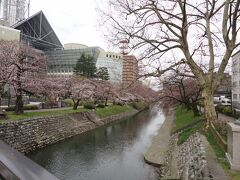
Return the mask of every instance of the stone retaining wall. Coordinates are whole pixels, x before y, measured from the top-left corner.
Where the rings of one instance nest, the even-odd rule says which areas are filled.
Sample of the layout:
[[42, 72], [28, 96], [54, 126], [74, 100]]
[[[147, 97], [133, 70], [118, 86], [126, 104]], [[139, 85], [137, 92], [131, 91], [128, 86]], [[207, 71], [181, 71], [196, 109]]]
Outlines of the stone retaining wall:
[[0, 125], [0, 139], [2, 140], [20, 152], [27, 153], [36, 149], [44, 147], [47, 145], [52, 144], [65, 139], [82, 133], [93, 129], [106, 124], [129, 117], [137, 113], [137, 111], [130, 111], [132, 112], [127, 112], [116, 115], [111, 116], [103, 119], [96, 119], [94, 112], [84, 112], [66, 116], [52, 116], [39, 118], [35, 118], [18, 121], [12, 122], [8, 122]]
[[160, 174], [162, 179], [179, 179], [188, 180], [193, 179], [191, 180], [200, 179], [209, 179], [210, 175], [207, 167], [206, 154], [203, 143], [201, 141], [200, 135], [201, 134], [197, 133], [190, 136], [187, 141], [182, 144], [178, 146], [177, 143], [178, 138], [178, 134], [174, 134], [171, 139], [170, 145], [169, 146], [169, 150], [167, 153], [165, 157], [165, 165], [160, 168]]

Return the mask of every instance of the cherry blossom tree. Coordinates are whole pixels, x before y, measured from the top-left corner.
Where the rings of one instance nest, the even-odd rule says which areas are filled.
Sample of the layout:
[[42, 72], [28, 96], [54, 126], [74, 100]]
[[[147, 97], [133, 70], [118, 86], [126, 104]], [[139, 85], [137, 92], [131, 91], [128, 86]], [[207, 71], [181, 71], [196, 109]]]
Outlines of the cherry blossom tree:
[[218, 87], [224, 74], [227, 65], [232, 55], [240, 45], [239, 30], [240, 32], [240, 0], [175, 0], [166, 0], [162, 1], [158, 0], [137, 1], [133, 0], [108, 0], [107, 9], [100, 11], [100, 15], [105, 34], [109, 41], [116, 45], [121, 39], [126, 39], [130, 42], [129, 47], [141, 56], [144, 61], [151, 66], [150, 71], [146, 76], [153, 76], [158, 77], [173, 68], [183, 63], [188, 65], [192, 73], [195, 77], [197, 83], [202, 90], [201, 93], [205, 110], [204, 113], [206, 121], [206, 128], [208, 128], [211, 122], [216, 121], [217, 118], [212, 98], [215, 91]]
[[[1, 102], [2, 96], [4, 92], [4, 89], [5, 85], [9, 83], [10, 77], [11, 77], [13, 73], [12, 62], [13, 56], [12, 52], [15, 48], [15, 44], [14, 42], [10, 43], [4, 42], [6, 41], [0, 41], [0, 105], [1, 106]], [[1, 108], [0, 106], [0, 115], [1, 114], [3, 113]]]
[[[4, 49], [1, 49], [1, 63], [4, 63], [4, 59], [9, 62], [6, 68], [3, 72], [7, 72], [6, 74], [1, 77], [2, 81], [5, 79], [7, 83], [13, 87], [15, 91], [16, 95], [15, 112], [17, 114], [22, 114], [23, 112], [23, 102], [22, 97], [24, 90], [24, 85], [23, 85], [27, 80], [32, 78], [36, 76], [41, 77], [42, 77], [47, 74], [46, 73], [46, 67], [44, 55], [39, 51], [38, 51], [27, 45], [17, 42], [13, 41], [9, 41], [5, 42], [2, 41], [1, 43], [0, 41], [1, 47], [4, 47]], [[6, 83], [2, 83], [3, 85]]]
[[198, 85], [196, 81], [196, 79], [183, 76], [174, 73], [164, 78], [163, 83], [163, 88], [160, 92], [160, 94], [158, 100], [161, 100], [161, 102], [164, 107], [178, 104], [178, 103], [182, 104], [188, 109], [189, 109], [193, 110], [194, 114], [194, 115], [198, 116], [199, 115], [198, 106], [201, 99], [201, 90]]
[[95, 90], [96, 90], [97, 85], [93, 81], [89, 79], [85, 79], [77, 77], [74, 77], [66, 81], [65, 88], [65, 93], [69, 95], [73, 102], [74, 103], [73, 108], [75, 111], [79, 105], [81, 101], [86, 100], [93, 99]]
[[28, 92], [37, 96], [44, 97], [44, 99], [49, 101], [51, 105], [52, 104], [56, 104], [57, 99], [67, 96], [67, 92], [66, 87], [68, 80], [69, 79], [59, 78], [46, 78], [42, 79], [38, 78], [31, 78], [33, 79], [29, 79], [22, 85], [24, 86], [24, 90]]
[[94, 98], [95, 104], [98, 103], [104, 103], [105, 106], [107, 106], [108, 100], [111, 99], [113, 100], [114, 96], [115, 98], [117, 93], [116, 90], [117, 90], [115, 86], [110, 83], [109, 81], [101, 80], [95, 80], [94, 82], [96, 85], [96, 87], [93, 98]]

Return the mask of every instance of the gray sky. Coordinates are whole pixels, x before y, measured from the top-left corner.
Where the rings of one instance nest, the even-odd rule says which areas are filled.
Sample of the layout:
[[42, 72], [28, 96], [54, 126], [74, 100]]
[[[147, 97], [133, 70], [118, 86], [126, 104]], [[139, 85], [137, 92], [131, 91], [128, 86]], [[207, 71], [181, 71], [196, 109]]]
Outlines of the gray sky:
[[107, 46], [106, 42], [103, 37], [102, 33], [98, 30], [97, 26], [97, 14], [95, 10], [98, 6], [103, 0], [44, 0], [31, 0], [30, 9], [30, 15], [34, 14], [41, 10], [43, 11], [50, 23], [53, 29], [54, 29], [62, 44], [69, 43], [79, 43], [84, 44], [90, 46], [99, 46], [107, 50]]

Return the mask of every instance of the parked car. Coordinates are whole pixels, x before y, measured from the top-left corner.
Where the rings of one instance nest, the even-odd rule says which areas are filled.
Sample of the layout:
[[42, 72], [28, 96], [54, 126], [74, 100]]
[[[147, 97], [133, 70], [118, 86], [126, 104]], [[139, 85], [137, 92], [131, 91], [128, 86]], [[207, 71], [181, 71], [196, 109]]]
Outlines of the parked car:
[[221, 100], [221, 105], [226, 106], [231, 106], [231, 100], [227, 98], [225, 98]]

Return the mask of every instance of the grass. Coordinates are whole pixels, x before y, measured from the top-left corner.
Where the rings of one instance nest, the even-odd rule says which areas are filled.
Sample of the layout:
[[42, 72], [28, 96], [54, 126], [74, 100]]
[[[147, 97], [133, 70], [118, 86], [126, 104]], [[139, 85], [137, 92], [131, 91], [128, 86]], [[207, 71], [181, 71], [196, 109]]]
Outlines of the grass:
[[180, 105], [176, 107], [175, 115], [176, 117], [175, 121], [175, 125], [174, 130], [176, 130], [180, 129], [201, 119], [203, 118], [200, 116], [194, 116], [193, 112], [184, 108]]
[[[188, 110], [179, 105], [179, 106], [176, 107], [175, 116], [176, 116], [175, 121], [175, 126], [173, 130], [178, 130], [202, 119], [202, 117], [200, 116], [194, 116], [193, 112], [190, 110]], [[178, 139], [178, 144], [181, 144], [186, 141], [189, 137], [189, 136], [193, 134], [197, 131], [201, 130], [203, 127], [203, 122], [201, 121], [192, 127], [185, 130], [179, 134]]]
[[[225, 153], [218, 144], [213, 135], [211, 132], [212, 131], [209, 131], [205, 133], [205, 135], [207, 138], [215, 153], [218, 158], [219, 163], [223, 166], [223, 169], [227, 172], [231, 179], [232, 180], [239, 180], [240, 178], [240, 172], [232, 170], [231, 170], [229, 165], [226, 159], [225, 154]], [[180, 106], [179, 105], [176, 109], [176, 115], [175, 126], [175, 130], [176, 130], [188, 125], [201, 119], [203, 117], [194, 117], [193, 112], [189, 111], [188, 111]], [[178, 140], [178, 144], [180, 144], [186, 141], [190, 135], [195, 133], [197, 131], [201, 131], [201, 133], [204, 126], [203, 121], [198, 123], [193, 127], [185, 130], [183, 132], [179, 134]]]
[[218, 158], [219, 163], [221, 164], [224, 169], [228, 174], [230, 176], [231, 180], [239, 180], [240, 178], [240, 172], [232, 170], [231, 170], [229, 165], [226, 159], [225, 154], [225, 153], [217, 143], [212, 133], [211, 132], [210, 130], [209, 132], [205, 133], [206, 136], [208, 141], [212, 147], [215, 153]]
[[[77, 110], [69, 109], [48, 111], [40, 111], [28, 112], [24, 112], [24, 114], [18, 115], [14, 114], [14, 112], [6, 112], [7, 118], [7, 119], [15, 121], [25, 119], [37, 117], [55, 116], [58, 115], [67, 115], [81, 112], [86, 111], [89, 109], [78, 108]], [[114, 105], [104, 108], [96, 108], [96, 115], [101, 118], [102, 118], [116, 114], [129, 111], [134, 109], [130, 106], [123, 106]], [[6, 122], [6, 120], [2, 120], [0, 123], [5, 122]]]
[[203, 126], [203, 122], [200, 122], [198, 123], [194, 126], [191, 128], [187, 129], [181, 133], [179, 134], [178, 139], [178, 145], [184, 143], [189, 137], [190, 136], [196, 132], [198, 131], [202, 131], [200, 130], [202, 129], [204, 125]]
[[129, 106], [123, 106], [115, 105], [111, 105], [113, 106], [109, 106], [104, 108], [97, 108], [96, 111], [96, 115], [100, 118], [102, 118], [117, 114], [130, 111], [133, 110], [133, 107]]
[[30, 112], [24, 112], [24, 114], [18, 115], [14, 114], [14, 112], [7, 112], [6, 115], [7, 113], [7, 118], [14, 121], [19, 120], [35, 117], [44, 117], [54, 115], [65, 115], [81, 112], [86, 111], [86, 109], [85, 109], [80, 108], [76, 110], [70, 109], [61, 110], [47, 111], [42, 111], [36, 112], [38, 111]]

